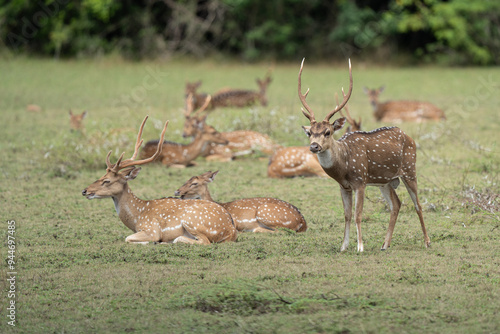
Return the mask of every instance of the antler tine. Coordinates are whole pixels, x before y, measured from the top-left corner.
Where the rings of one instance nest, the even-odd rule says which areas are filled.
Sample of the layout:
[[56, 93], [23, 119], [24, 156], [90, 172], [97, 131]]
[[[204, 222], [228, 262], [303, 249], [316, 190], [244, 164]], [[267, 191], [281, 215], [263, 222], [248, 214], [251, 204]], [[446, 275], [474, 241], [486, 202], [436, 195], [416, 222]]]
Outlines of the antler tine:
[[147, 115], [144, 119], [142, 123], [137, 137], [136, 142], [134, 153], [130, 159], [128, 160], [135, 160], [136, 157], [138, 153], [138, 150], [142, 144], [143, 143], [142, 134], [145, 123], [147, 120], [149, 116]]
[[[115, 168], [119, 170], [131, 166], [135, 166], [145, 164], [155, 160], [161, 153], [165, 134], [169, 121], [166, 121], [159, 140], [156, 152], [150, 157], [142, 160], [134, 160], [137, 154], [135, 152], [132, 158], [119, 163], [123, 155], [122, 155], [117, 163]], [[142, 129], [148, 117], [146, 117], [143, 122], [138, 138], [138, 144], [139, 142], [140, 135], [142, 135]], [[142, 143], [142, 140], [140, 140], [140, 143]], [[135, 147], [141, 147], [139, 145]]]
[[303, 58], [299, 72], [298, 79], [298, 92], [299, 98], [302, 103], [302, 104], [307, 111], [308, 113], [302, 108], [301, 109], [303, 113], [311, 122], [315, 121], [315, 117], [313, 112], [311, 108], [309, 106], [306, 101], [306, 98], [309, 92], [309, 89], [307, 89], [306, 93], [302, 95], [301, 84], [301, 76], [305, 59], [306, 58]]
[[186, 108], [184, 112], [185, 117], [189, 117], [191, 114], [193, 110], [193, 94], [191, 93], [189, 93], [186, 98]]
[[332, 111], [325, 117], [324, 121], [329, 121], [331, 117], [343, 108], [347, 103], [351, 95], [353, 87], [353, 82], [352, 71], [351, 62], [349, 58], [349, 71], [350, 83], [349, 90], [347, 96], [344, 94], [344, 90], [342, 89], [343, 94], [344, 98], [342, 103], [341, 104], [336, 106], [336, 108]]
[[[209, 105], [211, 101], [212, 97], [211, 95], [207, 95], [207, 96], [203, 105], [195, 112], [194, 116], [196, 117], [200, 115], [204, 112]], [[207, 112], [208, 114], [208, 111]]]
[[[340, 110], [340, 114], [347, 119], [348, 122], [352, 125], [356, 124], [355, 123], [354, 119], [351, 116], [349, 110], [348, 104], [347, 103], [344, 107], [345, 112], [345, 116], [342, 110]], [[335, 99], [338, 107], [339, 104], [338, 95], [339, 94], [335, 93]], [[343, 90], [342, 91], [344, 97], [345, 99], [345, 94]]]

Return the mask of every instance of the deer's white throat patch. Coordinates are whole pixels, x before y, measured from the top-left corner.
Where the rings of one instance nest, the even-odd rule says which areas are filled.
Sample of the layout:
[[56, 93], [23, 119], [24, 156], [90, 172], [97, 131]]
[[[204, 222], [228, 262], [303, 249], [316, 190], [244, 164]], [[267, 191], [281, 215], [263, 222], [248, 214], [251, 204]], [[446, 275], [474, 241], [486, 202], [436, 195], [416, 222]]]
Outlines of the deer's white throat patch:
[[330, 150], [328, 150], [318, 153], [318, 158], [320, 163], [323, 168], [330, 168], [333, 166], [334, 162], [333, 160], [334, 160]]

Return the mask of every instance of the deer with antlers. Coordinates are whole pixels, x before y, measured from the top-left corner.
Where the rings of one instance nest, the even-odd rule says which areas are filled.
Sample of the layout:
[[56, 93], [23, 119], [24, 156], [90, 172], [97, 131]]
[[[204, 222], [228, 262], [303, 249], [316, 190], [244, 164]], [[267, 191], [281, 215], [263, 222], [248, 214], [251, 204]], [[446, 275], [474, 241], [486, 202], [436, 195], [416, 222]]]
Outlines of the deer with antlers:
[[302, 126], [310, 141], [310, 151], [318, 155], [320, 164], [327, 174], [339, 183], [344, 210], [345, 222], [344, 239], [340, 251], [348, 250], [350, 227], [352, 215], [352, 196], [355, 192], [355, 211], [354, 215], [357, 229], [357, 248], [358, 252], [363, 252], [363, 243], [361, 231], [361, 219], [366, 186], [378, 186], [383, 196], [389, 205], [391, 212], [388, 230], [381, 250], [386, 250], [390, 245], [401, 203], [395, 191], [399, 184], [401, 179], [405, 185], [412, 200], [419, 218], [424, 237], [425, 247], [430, 246], [430, 240], [427, 234], [423, 217], [422, 210], [417, 193], [416, 158], [416, 145], [412, 138], [396, 127], [384, 127], [368, 132], [357, 131], [346, 134], [338, 140], [333, 139], [333, 134], [341, 129], [345, 123], [346, 119], [342, 117], [330, 124], [330, 119], [346, 105], [352, 93], [353, 83], [351, 64], [349, 59], [349, 73], [350, 81], [349, 90], [343, 101], [320, 122], [316, 122], [314, 113], [306, 101], [309, 90], [302, 94], [301, 83], [301, 76], [304, 63], [303, 59], [298, 76], [298, 94], [303, 107], [302, 111], [304, 115], [310, 122], [310, 126]]
[[[238, 131], [220, 132], [221, 137], [227, 141], [227, 145], [221, 145], [213, 143], [206, 146], [204, 150], [201, 154], [208, 160], [228, 161], [238, 156], [249, 154], [255, 151], [259, 151], [270, 156], [280, 146], [275, 143], [266, 135], [255, 131], [247, 130], [236, 130]], [[195, 136], [201, 131], [218, 131], [214, 128], [206, 123], [208, 113], [206, 109], [202, 108], [192, 114], [189, 109], [184, 113], [185, 119], [183, 130], [183, 137], [190, 137]], [[186, 104], [191, 103], [187, 100]]]
[[[306, 221], [298, 209], [290, 203], [274, 198], [269, 198], [247, 198], [219, 204], [225, 208], [231, 215], [238, 231], [261, 232], [274, 232], [276, 228], [287, 228], [298, 232], [302, 232], [306, 231], [307, 227]], [[179, 196], [183, 199], [199, 199], [213, 201], [208, 188], [207, 184], [213, 181], [218, 171], [213, 172], [209, 171], [201, 175], [192, 177], [182, 186], [175, 192], [175, 196]]]
[[[308, 146], [293, 146], [291, 147], [284, 147], [276, 150], [270, 158], [267, 171], [270, 178], [287, 178], [301, 176], [307, 177], [312, 176], [316, 176], [325, 178], [329, 177], [320, 165], [317, 155], [311, 152]], [[354, 131], [359, 131], [361, 128], [361, 118], [357, 121], [352, 118], [346, 104], [345, 109], [347, 122], [350, 124], [345, 133], [348, 133]], [[338, 96], [335, 94], [336, 100], [338, 106]], [[344, 117], [341, 110], [342, 117]]]
[[80, 114], [74, 114], [71, 109], [69, 111], [71, 132], [72, 131], [82, 131], [84, 128], [83, 121], [84, 119], [87, 115], [87, 111], [84, 111]]
[[379, 94], [384, 91], [384, 86], [377, 89], [370, 89], [364, 86], [364, 92], [368, 95], [374, 114], [376, 121], [389, 122], [420, 122], [430, 120], [437, 121], [446, 119], [444, 112], [434, 105], [428, 102], [416, 101], [406, 101], [408, 100], [379, 102]]
[[[167, 141], [163, 141], [163, 148], [162, 152], [157, 159], [157, 161], [161, 161], [162, 164], [171, 167], [178, 167], [182, 168], [194, 165], [194, 160], [199, 156], [212, 144], [228, 145], [228, 141], [218, 132], [214, 129], [205, 127], [199, 125], [198, 131], [194, 137], [193, 141], [188, 144], [183, 144]], [[158, 140], [151, 140], [145, 144], [141, 152], [141, 158], [146, 158], [153, 155], [158, 144]], [[205, 102], [201, 109], [203, 110], [208, 104], [211, 98], [208, 98]], [[188, 103], [187, 108], [192, 113], [192, 104]]]
[[142, 200], [135, 196], [128, 185], [128, 181], [136, 178], [141, 168], [137, 166], [146, 164], [156, 159], [162, 153], [162, 145], [168, 122], [164, 126], [159, 143], [154, 154], [147, 159], [135, 160], [142, 142], [142, 132], [146, 121], [148, 117], [146, 116], [141, 125], [137, 138], [134, 153], [130, 159], [123, 160], [123, 152], [115, 164], [110, 163], [111, 150], [107, 155], [106, 160], [107, 169], [105, 175], [100, 178], [82, 191], [82, 195], [89, 199], [113, 198], [116, 211], [122, 222], [135, 233], [125, 238], [125, 242], [136, 243], [160, 242], [164, 243], [179, 242], [193, 244], [207, 244], [237, 240], [237, 233], [230, 215], [223, 207], [210, 201], [182, 200], [174, 198], [165, 198], [153, 200]]

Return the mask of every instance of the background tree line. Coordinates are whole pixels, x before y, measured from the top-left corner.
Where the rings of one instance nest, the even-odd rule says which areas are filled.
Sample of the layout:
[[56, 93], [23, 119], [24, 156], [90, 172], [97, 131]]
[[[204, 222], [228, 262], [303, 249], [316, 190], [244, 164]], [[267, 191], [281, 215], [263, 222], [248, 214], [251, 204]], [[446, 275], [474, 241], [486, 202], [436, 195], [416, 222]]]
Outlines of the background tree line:
[[212, 56], [218, 54], [241, 58], [247, 61], [255, 61], [264, 59], [283, 60], [295, 59], [298, 55], [318, 59], [342, 59], [348, 56], [377, 62], [394, 61], [406, 63], [435, 62], [452, 65], [498, 65], [500, 61], [500, 1], [496, 0], [341, 0], [335, 1], [319, 0], [77, 0], [0, 0], [0, 36], [2, 49], [7, 52], [58, 57], [92, 57], [104, 54], [117, 53], [127, 58], [139, 59], [186, 55], [198, 57]]

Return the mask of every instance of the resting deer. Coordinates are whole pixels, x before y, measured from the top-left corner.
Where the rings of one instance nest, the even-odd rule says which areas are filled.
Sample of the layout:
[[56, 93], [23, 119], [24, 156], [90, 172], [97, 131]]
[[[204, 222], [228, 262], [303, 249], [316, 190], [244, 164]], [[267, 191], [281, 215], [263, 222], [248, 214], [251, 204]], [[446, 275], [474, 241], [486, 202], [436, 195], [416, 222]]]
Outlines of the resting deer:
[[[292, 147], [284, 147], [275, 151], [269, 160], [268, 169], [268, 177], [273, 178], [287, 178], [301, 176], [316, 176], [328, 178], [328, 176], [321, 166], [317, 156], [310, 151], [308, 146], [296, 146]], [[345, 108], [347, 119], [350, 125], [346, 130], [346, 133], [354, 131], [359, 131], [361, 128], [361, 118], [358, 122], [352, 118], [349, 112], [347, 104], [346, 104]], [[337, 105], [339, 104], [337, 94], [336, 96]]]
[[[289, 203], [275, 198], [245, 198], [226, 203], [220, 203], [231, 215], [238, 231], [262, 232], [273, 232], [277, 228], [287, 228], [298, 232], [302, 232], [306, 231], [307, 227], [306, 221], [298, 209]], [[175, 196], [179, 196], [183, 199], [199, 199], [213, 201], [208, 188], [207, 184], [213, 181], [219, 171], [211, 172], [209, 171], [199, 176], [195, 176], [191, 178], [175, 192]]]
[[[218, 144], [227, 145], [228, 141], [221, 136], [221, 134], [212, 128], [207, 128], [200, 126], [199, 130], [196, 134], [192, 142], [188, 144], [182, 144], [166, 141], [163, 142], [163, 150], [157, 159], [159, 161], [164, 165], [171, 167], [180, 167], [182, 168], [194, 165], [193, 159], [194, 161], [209, 146], [212, 144]], [[145, 144], [141, 152], [141, 158], [146, 158], [152, 156], [158, 144], [158, 140], [151, 140]], [[210, 99], [207, 99], [202, 109], [207, 105]], [[193, 107], [188, 103], [188, 110]]]
[[80, 114], [73, 114], [72, 110], [70, 108], [69, 113], [70, 119], [70, 123], [71, 131], [82, 131], [84, 128], [83, 124], [83, 120], [86, 116], [87, 115], [87, 111], [84, 111]]
[[[259, 89], [258, 91], [237, 89], [224, 89], [212, 95], [212, 99], [207, 107], [207, 110], [211, 110], [216, 108], [231, 107], [245, 107], [254, 105], [258, 103], [263, 106], [267, 106], [268, 103], [266, 93], [268, 85], [273, 81], [268, 73], [264, 80], [256, 79]], [[185, 94], [186, 97], [191, 94], [193, 98], [193, 102], [195, 109], [204, 104], [208, 95], [203, 93], [197, 93], [197, 89], [201, 86], [201, 81], [192, 83], [188, 82], [186, 83]]]
[[298, 76], [298, 96], [306, 110], [302, 109], [304, 116], [309, 119], [311, 125], [302, 127], [310, 140], [310, 151], [318, 155], [320, 164], [328, 175], [339, 183], [344, 209], [345, 223], [344, 239], [340, 251], [345, 251], [349, 244], [349, 236], [352, 213], [352, 193], [355, 192], [355, 219], [357, 230], [358, 251], [363, 252], [363, 244], [361, 230], [361, 219], [366, 186], [378, 186], [383, 196], [388, 203], [391, 211], [389, 227], [381, 250], [386, 250], [390, 245], [401, 203], [395, 191], [399, 184], [401, 179], [405, 185], [415, 206], [416, 211], [420, 221], [426, 247], [430, 246], [430, 240], [427, 234], [421, 208], [417, 194], [416, 157], [416, 145], [412, 138], [396, 127], [384, 127], [368, 132], [357, 131], [345, 135], [338, 140], [334, 139], [333, 134], [341, 129], [347, 120], [343, 118], [336, 119], [332, 124], [328, 121], [346, 105], [352, 92], [353, 83], [351, 65], [349, 60], [349, 70], [350, 84], [348, 93], [344, 97], [343, 102], [327, 115], [323, 121], [317, 123], [314, 113], [305, 100], [309, 90], [302, 94], [301, 83], [301, 76], [304, 63], [303, 59]]
[[420, 122], [429, 120], [433, 120], [437, 121], [446, 119], [444, 112], [434, 105], [428, 102], [414, 101], [408, 101], [404, 100], [400, 101], [395, 101], [379, 102], [379, 95], [384, 90], [384, 86], [377, 89], [369, 89], [364, 86], [364, 91], [368, 96], [373, 109], [376, 121], [389, 122], [401, 122], [405, 121], [416, 122]]
[[[110, 161], [111, 150], [106, 157], [107, 170], [105, 175], [83, 190], [82, 195], [89, 199], [113, 198], [116, 211], [122, 222], [135, 233], [125, 238], [126, 242], [137, 243], [160, 242], [164, 243], [179, 242], [193, 244], [208, 244], [218, 242], [235, 241], [238, 233], [234, 227], [232, 219], [228, 212], [218, 204], [208, 201], [183, 200], [172, 198], [165, 198], [153, 200], [143, 200], [136, 197], [128, 185], [128, 181], [136, 178], [140, 170], [137, 166], [146, 164], [156, 159], [162, 153], [162, 145], [158, 144], [156, 151], [151, 157], [141, 160], [135, 160], [138, 150], [142, 143], [142, 133], [144, 125], [148, 117], [146, 117], [142, 123], [138, 134], [134, 153], [130, 159], [123, 160], [124, 152], [114, 165]], [[167, 120], [163, 129], [159, 143], [163, 142], [168, 122]]]
[[[222, 132], [219, 134], [227, 141], [227, 145], [218, 145], [214, 143], [207, 145], [201, 155], [205, 157], [209, 160], [227, 161], [231, 160], [235, 157], [251, 153], [257, 150], [268, 155], [272, 154], [280, 146], [275, 143], [266, 135], [258, 132], [247, 130], [236, 130], [238, 131]], [[206, 119], [208, 115], [203, 108], [194, 113], [184, 112], [185, 119], [183, 131], [183, 137], [189, 137], [197, 135], [201, 130], [206, 131], [213, 131], [218, 132], [214, 128], [206, 123]]]

